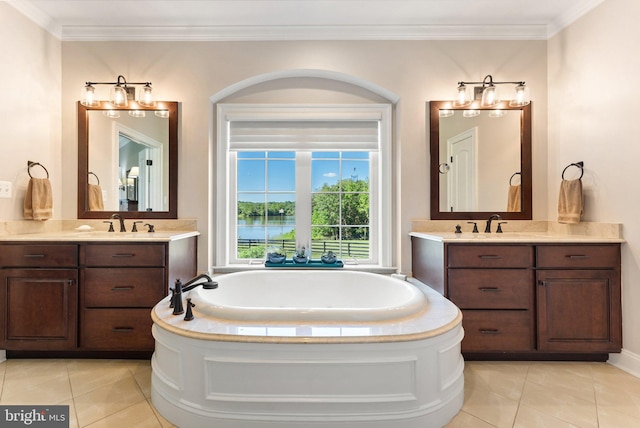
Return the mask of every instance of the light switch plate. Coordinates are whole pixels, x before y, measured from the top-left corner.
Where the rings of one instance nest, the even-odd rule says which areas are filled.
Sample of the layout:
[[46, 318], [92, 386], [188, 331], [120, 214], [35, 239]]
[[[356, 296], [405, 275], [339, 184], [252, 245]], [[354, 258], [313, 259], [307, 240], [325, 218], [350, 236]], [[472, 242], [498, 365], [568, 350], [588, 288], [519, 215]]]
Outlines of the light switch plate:
[[12, 194], [12, 183], [8, 181], [0, 181], [0, 198], [11, 198]]

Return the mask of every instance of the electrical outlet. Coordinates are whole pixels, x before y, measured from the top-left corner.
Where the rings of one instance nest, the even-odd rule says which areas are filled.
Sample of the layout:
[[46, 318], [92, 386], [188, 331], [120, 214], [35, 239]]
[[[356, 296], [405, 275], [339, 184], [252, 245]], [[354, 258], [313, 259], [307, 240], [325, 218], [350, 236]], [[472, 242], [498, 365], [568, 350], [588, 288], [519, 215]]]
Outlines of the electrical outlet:
[[8, 181], [0, 181], [0, 198], [11, 198], [12, 194], [12, 183]]

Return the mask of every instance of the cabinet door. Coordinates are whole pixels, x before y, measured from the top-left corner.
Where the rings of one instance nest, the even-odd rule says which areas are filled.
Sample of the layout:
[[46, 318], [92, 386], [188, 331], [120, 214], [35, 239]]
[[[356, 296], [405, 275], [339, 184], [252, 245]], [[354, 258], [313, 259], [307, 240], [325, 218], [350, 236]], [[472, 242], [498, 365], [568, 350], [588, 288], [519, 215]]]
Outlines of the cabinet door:
[[2, 345], [4, 349], [15, 350], [74, 350], [77, 345], [77, 280], [78, 274], [76, 269], [7, 269], [0, 271], [1, 287], [0, 293], [3, 315], [1, 323], [6, 323], [3, 327]]
[[541, 270], [537, 272], [538, 348], [542, 351], [585, 352], [621, 352], [621, 313], [619, 272], [615, 270]]

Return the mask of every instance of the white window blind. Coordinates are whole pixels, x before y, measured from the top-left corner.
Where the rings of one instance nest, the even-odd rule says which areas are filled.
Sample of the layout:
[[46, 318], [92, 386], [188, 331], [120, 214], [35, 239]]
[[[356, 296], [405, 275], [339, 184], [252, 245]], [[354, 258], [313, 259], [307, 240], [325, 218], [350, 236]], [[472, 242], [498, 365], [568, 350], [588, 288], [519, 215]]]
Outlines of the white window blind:
[[225, 118], [228, 124], [228, 136], [229, 150], [234, 151], [263, 149], [266, 142], [271, 150], [343, 150], [378, 151], [380, 143], [380, 129], [381, 113], [374, 111], [357, 112], [347, 111], [337, 114], [336, 109], [329, 112], [319, 108], [309, 108], [292, 112], [291, 109], [272, 109], [268, 113], [257, 107], [248, 111], [226, 111]]

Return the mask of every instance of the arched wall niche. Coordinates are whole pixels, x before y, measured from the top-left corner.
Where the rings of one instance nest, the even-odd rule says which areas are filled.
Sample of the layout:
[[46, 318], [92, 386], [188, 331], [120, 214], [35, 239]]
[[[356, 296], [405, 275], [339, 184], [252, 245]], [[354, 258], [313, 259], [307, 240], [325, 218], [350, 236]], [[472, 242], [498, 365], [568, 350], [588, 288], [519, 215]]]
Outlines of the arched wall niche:
[[[216, 193], [217, 185], [215, 169], [217, 162], [217, 124], [216, 104], [221, 103], [300, 104], [344, 104], [387, 103], [392, 105], [392, 124], [396, 124], [397, 106], [401, 98], [387, 89], [364, 79], [335, 71], [311, 69], [295, 69], [262, 74], [240, 81], [225, 88], [210, 97], [210, 129], [209, 160], [211, 167], [210, 182], [208, 228], [209, 232], [208, 247], [208, 266], [214, 266], [216, 258]], [[393, 232], [391, 240], [391, 254], [397, 254], [397, 233]], [[392, 206], [396, 206], [397, 192], [392, 192]], [[392, 142], [392, 157], [397, 156], [397, 146]], [[393, 141], [397, 140], [397, 127], [393, 125]], [[393, 211], [391, 224], [396, 224], [397, 213]], [[393, 178], [392, 188], [397, 189], [397, 184]], [[392, 263], [396, 262], [394, 255]]]

